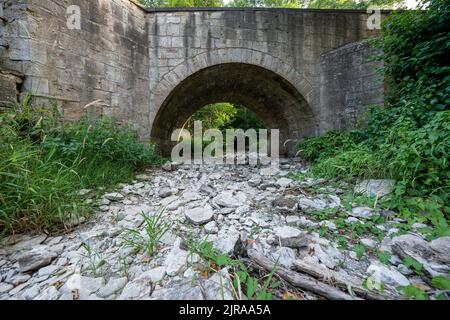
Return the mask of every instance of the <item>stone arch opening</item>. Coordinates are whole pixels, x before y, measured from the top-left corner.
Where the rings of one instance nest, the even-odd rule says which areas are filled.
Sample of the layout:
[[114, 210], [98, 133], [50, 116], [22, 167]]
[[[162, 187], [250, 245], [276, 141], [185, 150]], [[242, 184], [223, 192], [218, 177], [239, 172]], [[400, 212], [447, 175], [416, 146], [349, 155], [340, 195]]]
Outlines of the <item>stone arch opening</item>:
[[221, 102], [228, 102], [242, 105], [256, 113], [265, 123], [268, 129], [280, 129], [280, 149], [282, 153], [292, 154], [294, 150], [294, 143], [288, 143], [284, 148], [283, 143], [289, 139], [298, 139], [305, 136], [315, 135], [317, 125], [313, 112], [305, 99], [291, 83], [276, 73], [265, 68], [250, 64], [242, 63], [224, 63], [211, 66], [200, 70], [182, 80], [171, 92], [159, 108], [152, 126], [151, 135], [151, 140], [159, 145], [163, 154], [169, 155], [173, 146], [176, 142], [171, 141], [171, 134], [175, 129], [182, 128], [189, 117], [201, 108], [209, 104]]

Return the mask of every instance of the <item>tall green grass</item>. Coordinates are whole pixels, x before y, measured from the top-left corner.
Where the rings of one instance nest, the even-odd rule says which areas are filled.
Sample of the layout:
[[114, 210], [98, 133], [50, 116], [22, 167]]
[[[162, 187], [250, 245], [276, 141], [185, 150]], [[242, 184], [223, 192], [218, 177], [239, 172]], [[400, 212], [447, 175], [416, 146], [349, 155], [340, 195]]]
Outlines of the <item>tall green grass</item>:
[[128, 126], [119, 126], [111, 118], [95, 119], [84, 118], [78, 122], [67, 123], [59, 120], [55, 109], [37, 109], [32, 106], [32, 97], [28, 96], [21, 105], [17, 104], [10, 112], [0, 114], [0, 235], [29, 230], [42, 230], [50, 232], [62, 228], [73, 219], [91, 212], [82, 197], [78, 196], [78, 190], [86, 188], [109, 187], [121, 182], [126, 182], [132, 179], [135, 172], [149, 165], [159, 163], [161, 159], [152, 144], [139, 143], [136, 133]]

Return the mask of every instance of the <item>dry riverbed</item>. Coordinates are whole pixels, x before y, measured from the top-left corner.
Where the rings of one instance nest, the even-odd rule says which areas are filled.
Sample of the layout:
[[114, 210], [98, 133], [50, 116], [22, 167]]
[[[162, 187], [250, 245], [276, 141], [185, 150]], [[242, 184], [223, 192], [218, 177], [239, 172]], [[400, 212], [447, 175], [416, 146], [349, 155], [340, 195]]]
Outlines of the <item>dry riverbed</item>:
[[[278, 168], [245, 165], [233, 166], [204, 166], [166, 165], [161, 169], [138, 175], [133, 183], [119, 186], [116, 191], [93, 200], [98, 214], [86, 222], [81, 221], [68, 232], [58, 235], [16, 235], [3, 240], [0, 249], [0, 299], [245, 299], [248, 287], [245, 282], [236, 287], [235, 264], [207, 263], [205, 256], [193, 249], [192, 244], [210, 243], [220, 253], [251, 268], [250, 274], [263, 286], [268, 274], [272, 275], [271, 287], [266, 290], [274, 299], [361, 298], [375, 299], [404, 298], [402, 287], [412, 286], [426, 292], [430, 298], [448, 298], [448, 292], [434, 288], [430, 279], [439, 276], [446, 276], [450, 270], [450, 236], [427, 241], [421, 232], [427, 227], [418, 223], [407, 229], [404, 221], [395, 218], [394, 212], [381, 210], [373, 199], [363, 195], [377, 194], [379, 198], [390, 193], [393, 181], [366, 181], [355, 185], [291, 175], [308, 170], [298, 161], [283, 158]], [[144, 246], [150, 225], [159, 211], [162, 215], [159, 224], [168, 224], [168, 229], [152, 248]], [[83, 189], [80, 194], [89, 200], [91, 192]]]

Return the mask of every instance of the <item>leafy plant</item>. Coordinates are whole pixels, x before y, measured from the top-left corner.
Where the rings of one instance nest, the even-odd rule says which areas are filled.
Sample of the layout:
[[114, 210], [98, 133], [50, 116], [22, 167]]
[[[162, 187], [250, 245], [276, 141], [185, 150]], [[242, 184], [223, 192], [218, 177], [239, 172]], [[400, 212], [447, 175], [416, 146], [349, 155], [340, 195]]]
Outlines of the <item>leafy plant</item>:
[[144, 233], [139, 230], [127, 228], [123, 239], [126, 246], [134, 248], [138, 251], [145, 251], [150, 258], [154, 253], [161, 239], [166, 233], [170, 228], [171, 222], [163, 216], [164, 212], [164, 208], [160, 208], [154, 215], [150, 215], [143, 212], [140, 213], [144, 220]]
[[413, 271], [419, 275], [424, 275], [423, 270], [423, 265], [415, 259], [409, 256], [406, 256], [403, 260], [403, 264], [407, 267], [411, 268]]
[[102, 267], [105, 263], [105, 261], [103, 258], [102, 254], [98, 251], [96, 250], [88, 244], [83, 242], [82, 246], [85, 250], [85, 254], [84, 252], [83, 256], [88, 259], [88, 266], [92, 274], [96, 277], [101, 275], [102, 271]]
[[235, 294], [237, 294], [236, 298], [240, 298], [240, 293], [245, 293], [247, 299], [267, 300], [272, 299], [272, 290], [276, 288], [279, 284], [274, 281], [275, 268], [268, 274], [265, 280], [255, 277], [251, 268], [247, 267], [241, 260], [233, 258], [220, 252], [219, 250], [215, 249], [212, 243], [206, 240], [200, 240], [191, 235], [189, 235], [185, 243], [189, 249], [191, 254], [198, 254], [206, 264], [206, 273], [217, 272], [225, 267], [231, 272], [230, 276], [233, 284]]
[[84, 118], [78, 121], [68, 123], [61, 120], [55, 107], [34, 107], [33, 97], [29, 94], [21, 104], [15, 104], [11, 110], [0, 114], [0, 237], [10, 233], [38, 229], [51, 232], [70, 225], [72, 221], [89, 214], [91, 210], [77, 194], [80, 189], [112, 186], [117, 183], [132, 180], [135, 171], [147, 165], [159, 163], [161, 160], [153, 145], [138, 142], [136, 133], [127, 125], [118, 126], [114, 120], [109, 118], [95, 119]]
[[388, 251], [384, 251], [378, 250], [377, 253], [378, 258], [380, 261], [382, 263], [389, 266], [390, 264], [390, 260], [392, 256], [392, 253]]
[[439, 289], [446, 290], [450, 290], [450, 278], [443, 276], [437, 276], [432, 278], [432, 285], [437, 288]]
[[354, 251], [356, 254], [358, 259], [361, 259], [364, 255], [366, 251], [366, 247], [364, 245], [360, 244], [356, 244], [354, 247]]
[[420, 300], [428, 300], [428, 295], [422, 290], [412, 285], [408, 285], [403, 288], [403, 293], [404, 293], [406, 297], [413, 299]]
[[450, 234], [449, 226], [450, 210], [450, 170], [448, 153], [450, 155], [450, 68], [447, 57], [450, 53], [450, 34], [448, 30], [450, 16], [441, 13], [450, 11], [450, 2], [443, 0], [432, 0], [421, 3], [425, 10], [394, 12], [384, 21], [382, 28], [382, 37], [372, 43], [383, 51], [379, 58], [384, 61], [384, 75], [389, 84], [386, 104], [382, 106], [374, 106], [360, 122], [360, 125], [347, 131], [333, 131], [323, 136], [307, 139], [299, 145], [307, 159], [313, 162], [312, 172], [315, 176], [342, 179], [352, 181], [356, 178], [392, 178], [397, 180], [394, 193], [381, 201], [380, 205], [397, 211], [399, 216], [407, 220], [410, 224], [415, 220], [430, 223], [434, 229], [430, 237], [445, 236]]

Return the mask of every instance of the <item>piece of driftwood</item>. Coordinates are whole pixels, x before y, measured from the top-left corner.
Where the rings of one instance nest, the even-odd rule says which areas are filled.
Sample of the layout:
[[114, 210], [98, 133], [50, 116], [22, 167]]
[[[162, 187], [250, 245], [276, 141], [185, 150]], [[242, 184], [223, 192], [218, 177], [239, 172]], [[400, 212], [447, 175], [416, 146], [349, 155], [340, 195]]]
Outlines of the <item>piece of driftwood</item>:
[[[361, 300], [360, 298], [352, 296], [330, 285], [323, 283], [312, 277], [292, 271], [280, 266], [276, 266], [276, 274], [293, 285], [294, 286], [329, 299], [338, 300]], [[275, 268], [275, 263], [268, 258], [262, 255], [255, 250], [253, 249], [248, 251], [248, 256], [251, 261], [257, 265], [270, 272]]]
[[300, 260], [296, 260], [293, 264], [295, 269], [299, 271], [307, 274], [321, 281], [328, 282], [344, 290], [350, 287], [351, 290], [357, 295], [365, 299], [372, 300], [379, 300], [402, 299], [399, 295], [395, 293], [387, 291], [387, 290], [381, 293], [373, 292], [368, 290], [362, 286], [362, 279], [350, 276], [346, 276], [334, 271], [319, 265], [308, 263], [304, 261]]

